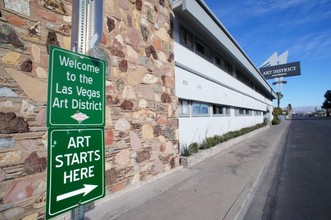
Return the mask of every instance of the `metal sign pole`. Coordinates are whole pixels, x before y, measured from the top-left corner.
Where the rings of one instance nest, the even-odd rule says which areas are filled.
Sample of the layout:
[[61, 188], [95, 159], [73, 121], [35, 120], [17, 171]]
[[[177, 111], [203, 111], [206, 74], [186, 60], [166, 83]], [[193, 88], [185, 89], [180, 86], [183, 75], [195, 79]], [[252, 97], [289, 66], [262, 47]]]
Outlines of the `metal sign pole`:
[[[71, 47], [73, 52], [76, 52], [84, 54], [86, 53], [86, 46], [85, 48], [86, 40], [86, 36], [87, 22], [88, 4], [87, 0], [76, 0], [72, 2], [74, 11], [73, 9], [72, 24], [72, 30]], [[83, 220], [84, 218], [84, 207], [85, 206], [81, 205], [76, 208], [72, 210], [72, 219], [75, 220]]]
[[[86, 54], [88, 50], [95, 46], [101, 41], [102, 31], [102, 20], [103, 14], [102, 10], [103, 6], [103, 1], [89, 0], [74, 0], [73, 3], [72, 28], [71, 51]], [[84, 220], [84, 206], [80, 204], [80, 206], [72, 210], [72, 218], [75, 220]]]
[[283, 89], [283, 87], [284, 77], [280, 77], [279, 79], [280, 85], [280, 92], [282, 95]]
[[73, 2], [72, 27], [71, 50], [80, 53], [85, 54], [99, 43], [100, 43], [102, 36], [103, 14], [103, 0], [75, 0]]
[[87, 31], [86, 32], [87, 27], [88, 19], [87, 21], [88, 11], [88, 0], [76, 0], [74, 1], [73, 2], [73, 9], [72, 24], [72, 31], [71, 46], [71, 50], [74, 52], [78, 52], [84, 54], [86, 53], [86, 41], [87, 41], [86, 37]]
[[[49, 65], [47, 115], [48, 141], [47, 164], [46, 220], [71, 210], [71, 218], [75, 220], [84, 220], [84, 205], [105, 196], [105, 167], [104, 144], [105, 109], [105, 88], [106, 62], [101, 59], [85, 55], [95, 48], [102, 38], [103, 0], [72, 0], [73, 7], [72, 18], [71, 52], [60, 47], [50, 46]], [[75, 155], [80, 158], [79, 163], [69, 158], [64, 158], [64, 155]], [[85, 91], [92, 91], [98, 95], [93, 96], [85, 95]], [[82, 159], [87, 152], [91, 153], [88, 160]], [[85, 105], [90, 106], [85, 109]]]

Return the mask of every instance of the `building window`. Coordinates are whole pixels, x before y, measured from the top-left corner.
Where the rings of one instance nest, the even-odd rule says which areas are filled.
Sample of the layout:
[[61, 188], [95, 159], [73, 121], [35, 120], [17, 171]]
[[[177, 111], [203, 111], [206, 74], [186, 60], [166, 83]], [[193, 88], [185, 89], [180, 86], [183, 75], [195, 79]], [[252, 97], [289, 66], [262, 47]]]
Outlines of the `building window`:
[[225, 107], [225, 112], [226, 116], [231, 116], [230, 107]]
[[215, 54], [215, 65], [219, 67], [223, 66], [222, 65], [222, 58], [219, 56]]
[[192, 102], [192, 114], [195, 115], [209, 115], [209, 108], [208, 104], [199, 102]]
[[245, 115], [251, 115], [251, 111], [249, 109], [245, 109]]
[[232, 67], [231, 63], [230, 63], [227, 61], [225, 61], [224, 64], [225, 71], [229, 73], [231, 76], [233, 72], [233, 67]]
[[179, 100], [178, 111], [179, 116], [189, 116], [190, 111], [189, 110], [189, 101], [187, 100]]
[[224, 115], [224, 107], [220, 105], [213, 105], [213, 115]]
[[182, 28], [180, 28], [180, 43], [190, 49], [193, 50], [193, 34], [192, 34], [186, 30]]
[[240, 71], [238, 70], [236, 70], [236, 75], [237, 79], [251, 88], [256, 90], [256, 88], [253, 82], [246, 76]]
[[200, 41], [196, 41], [196, 52], [200, 55], [201, 55], [206, 58], [210, 60], [212, 59], [213, 55], [213, 54], [212, 50], [201, 42]]
[[236, 70], [236, 77], [239, 81], [244, 82], [244, 77], [242, 72], [238, 70]]
[[236, 115], [239, 116], [245, 116], [246, 115], [247, 116], [252, 115], [252, 111], [249, 109], [241, 108], [237, 108], [236, 111]]
[[261, 111], [257, 111], [256, 109], [255, 114], [255, 116], [261, 116], [262, 114], [262, 112]]

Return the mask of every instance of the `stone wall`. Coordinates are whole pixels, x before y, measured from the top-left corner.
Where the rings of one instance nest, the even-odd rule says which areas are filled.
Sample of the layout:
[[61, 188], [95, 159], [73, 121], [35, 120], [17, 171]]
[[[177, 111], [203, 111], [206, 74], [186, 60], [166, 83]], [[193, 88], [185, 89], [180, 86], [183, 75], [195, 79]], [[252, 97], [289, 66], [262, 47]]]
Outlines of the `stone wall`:
[[[104, 26], [101, 46], [90, 52], [91, 55], [105, 59], [107, 63], [105, 148], [106, 154], [106, 181], [107, 195], [145, 181], [158, 174], [179, 166], [178, 147], [178, 122], [176, 116], [177, 99], [174, 95], [174, 62], [171, 17], [171, 0], [104, 0]], [[45, 205], [47, 151], [47, 137], [46, 118], [48, 67], [48, 45], [55, 45], [70, 50], [71, 20], [72, 9], [70, 0], [0, 0], [0, 165], [0, 219], [44, 219]]]

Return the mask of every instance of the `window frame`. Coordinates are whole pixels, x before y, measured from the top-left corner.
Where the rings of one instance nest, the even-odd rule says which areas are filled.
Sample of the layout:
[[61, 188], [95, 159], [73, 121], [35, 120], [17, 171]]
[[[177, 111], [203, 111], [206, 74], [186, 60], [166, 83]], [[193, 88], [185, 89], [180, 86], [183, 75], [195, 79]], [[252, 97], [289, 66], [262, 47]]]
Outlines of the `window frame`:
[[232, 75], [233, 75], [233, 64], [230, 62], [224, 59], [224, 66], [223, 66], [225, 71], [229, 74]]
[[[213, 116], [223, 116], [227, 115], [225, 113], [225, 106], [216, 104], [212, 104], [212, 112]], [[222, 113], [219, 113], [220, 111], [217, 113], [215, 113], [215, 108], [222, 111], [220, 112]]]
[[[193, 33], [189, 31], [185, 28], [182, 26], [180, 26], [179, 29], [179, 40], [180, 44], [193, 51], [194, 51], [195, 40], [194, 37]], [[188, 44], [187, 36], [190, 36], [191, 38], [191, 44], [192, 45]], [[184, 36], [183, 34], [184, 32]]]
[[225, 116], [231, 116], [231, 107], [229, 106], [225, 106]]
[[244, 109], [245, 111], [245, 115], [252, 115], [251, 112], [251, 110], [249, 109]]
[[[218, 55], [220, 54], [214, 53], [214, 63], [217, 67], [222, 68], [223, 62], [224, 64], [224, 58], [223, 60], [222, 56]], [[219, 59], [220, 60], [220, 64], [217, 64], [216, 59]]]
[[[214, 56], [214, 51], [202, 41], [198, 39], [195, 39], [195, 53], [208, 60], [208, 61], [212, 61]], [[199, 44], [203, 47], [204, 51], [202, 52], [198, 51], [198, 44]], [[207, 48], [210, 52], [210, 56], [206, 55], [205, 51], [206, 51]]]
[[[190, 115], [190, 102], [189, 100], [181, 99], [178, 102], [177, 113], [179, 117], [189, 117]], [[184, 113], [184, 109], [183, 106], [185, 106], [186, 107], [187, 105], [187, 112], [185, 111]]]
[[252, 115], [252, 110], [250, 109], [237, 107], [235, 110], [235, 115], [238, 116], [252, 116], [253, 114]]
[[[210, 110], [209, 106], [210, 107], [209, 103], [202, 102], [198, 101], [192, 101], [191, 104], [191, 112], [192, 116], [210, 116]], [[195, 105], [199, 105], [199, 112], [195, 112], [196, 107], [195, 106]], [[203, 112], [204, 107], [203, 106], [207, 107], [206, 110], [207, 108], [207, 113]]]
[[254, 112], [255, 117], [256, 116], [262, 116], [262, 111], [256, 110]]

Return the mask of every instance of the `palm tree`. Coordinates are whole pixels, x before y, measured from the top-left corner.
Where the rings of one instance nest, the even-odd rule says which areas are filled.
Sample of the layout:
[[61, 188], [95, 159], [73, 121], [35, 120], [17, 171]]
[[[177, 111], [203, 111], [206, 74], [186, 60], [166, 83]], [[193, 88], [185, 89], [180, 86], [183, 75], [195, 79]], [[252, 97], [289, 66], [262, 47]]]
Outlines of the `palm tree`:
[[325, 93], [324, 98], [325, 96], [325, 100], [322, 106], [321, 107], [326, 110], [327, 116], [328, 117], [330, 117], [330, 112], [329, 112], [331, 108], [331, 90], [329, 90]]
[[287, 108], [289, 113], [290, 112], [292, 111], [292, 105], [290, 104], [289, 103]]
[[280, 99], [283, 98], [283, 94], [280, 92], [276, 92], [277, 98], [277, 107], [280, 108]]

